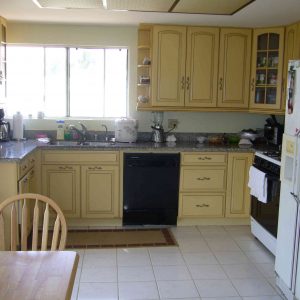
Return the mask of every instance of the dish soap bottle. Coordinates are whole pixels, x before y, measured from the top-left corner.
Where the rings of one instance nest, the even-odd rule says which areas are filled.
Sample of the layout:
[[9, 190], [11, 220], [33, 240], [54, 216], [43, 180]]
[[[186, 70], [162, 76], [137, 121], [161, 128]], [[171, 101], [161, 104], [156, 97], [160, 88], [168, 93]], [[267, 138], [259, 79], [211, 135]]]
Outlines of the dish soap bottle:
[[56, 121], [57, 125], [57, 135], [56, 139], [59, 140], [64, 140], [64, 123], [66, 123], [62, 120], [58, 120], [60, 121]]

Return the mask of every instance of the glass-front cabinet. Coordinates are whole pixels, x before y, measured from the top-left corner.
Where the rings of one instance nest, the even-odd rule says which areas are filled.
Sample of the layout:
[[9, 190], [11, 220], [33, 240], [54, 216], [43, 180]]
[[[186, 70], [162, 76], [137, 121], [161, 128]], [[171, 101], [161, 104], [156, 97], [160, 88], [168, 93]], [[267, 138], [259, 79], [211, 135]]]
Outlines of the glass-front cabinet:
[[255, 109], [255, 111], [270, 112], [275, 112], [281, 108], [281, 98], [283, 58], [284, 40], [284, 28], [272, 28], [270, 29], [255, 29], [253, 36], [252, 64], [251, 87], [250, 96], [251, 94], [250, 109]]

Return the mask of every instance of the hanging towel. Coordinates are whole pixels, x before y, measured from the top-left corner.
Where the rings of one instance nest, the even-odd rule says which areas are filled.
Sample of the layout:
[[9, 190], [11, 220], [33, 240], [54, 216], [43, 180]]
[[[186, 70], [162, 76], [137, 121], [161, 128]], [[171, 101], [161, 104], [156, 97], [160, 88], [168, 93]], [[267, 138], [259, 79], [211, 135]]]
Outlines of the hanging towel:
[[249, 179], [248, 186], [250, 189], [250, 194], [257, 198], [260, 202], [267, 203], [267, 180], [266, 173], [263, 172], [253, 166], [251, 166], [249, 172]]

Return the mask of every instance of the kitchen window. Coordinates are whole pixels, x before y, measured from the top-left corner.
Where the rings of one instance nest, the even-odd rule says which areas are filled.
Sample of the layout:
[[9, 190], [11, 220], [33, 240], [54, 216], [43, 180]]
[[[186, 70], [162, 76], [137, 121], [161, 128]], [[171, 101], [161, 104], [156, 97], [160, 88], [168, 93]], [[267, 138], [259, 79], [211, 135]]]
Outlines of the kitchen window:
[[25, 117], [29, 115], [36, 117], [39, 111], [43, 111], [46, 117], [100, 118], [107, 117], [117, 117], [126, 116], [127, 100], [127, 58], [128, 52], [126, 48], [90, 48], [30, 46], [8, 46], [7, 55], [7, 99], [7, 114], [12, 115], [17, 111], [21, 112]]

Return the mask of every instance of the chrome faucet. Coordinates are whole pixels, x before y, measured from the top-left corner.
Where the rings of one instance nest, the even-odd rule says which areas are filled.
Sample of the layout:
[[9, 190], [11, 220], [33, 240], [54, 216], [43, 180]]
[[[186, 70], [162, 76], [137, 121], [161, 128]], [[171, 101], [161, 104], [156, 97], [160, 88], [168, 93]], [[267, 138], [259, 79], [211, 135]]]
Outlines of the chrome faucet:
[[106, 125], [102, 124], [101, 126], [105, 128], [105, 141], [108, 142], [108, 129]]
[[87, 127], [82, 123], [80, 122], [78, 122], [82, 128], [80, 131], [75, 125], [70, 124], [68, 127], [70, 130], [73, 130], [79, 134], [80, 138], [80, 142], [85, 142], [87, 141], [88, 133]]

